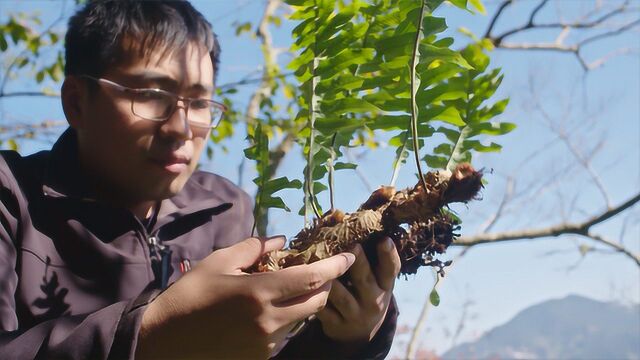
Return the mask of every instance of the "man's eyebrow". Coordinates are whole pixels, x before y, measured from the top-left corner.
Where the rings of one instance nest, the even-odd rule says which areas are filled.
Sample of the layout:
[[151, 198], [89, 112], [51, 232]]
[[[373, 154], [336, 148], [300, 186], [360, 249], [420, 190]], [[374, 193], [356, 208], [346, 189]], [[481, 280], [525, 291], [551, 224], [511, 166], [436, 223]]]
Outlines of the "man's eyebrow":
[[[178, 81], [164, 74], [152, 71], [143, 71], [139, 73], [127, 74], [132, 78], [139, 81], [146, 82], [154, 82], [167, 89], [174, 90], [174, 91], [178, 89], [179, 85]], [[188, 90], [190, 91], [203, 92], [213, 92], [213, 87], [205, 85], [198, 83], [196, 83], [189, 86]]]

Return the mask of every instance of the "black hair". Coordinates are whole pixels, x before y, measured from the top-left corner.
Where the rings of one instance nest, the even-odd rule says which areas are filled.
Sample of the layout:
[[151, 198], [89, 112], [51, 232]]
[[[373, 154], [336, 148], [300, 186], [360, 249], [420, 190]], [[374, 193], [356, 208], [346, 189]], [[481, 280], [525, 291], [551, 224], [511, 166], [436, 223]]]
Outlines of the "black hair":
[[146, 58], [154, 51], [160, 50], [166, 53], [184, 50], [190, 42], [206, 47], [211, 56], [214, 73], [214, 82], [217, 74], [220, 50], [216, 35], [212, 30], [211, 25], [189, 2], [180, 0], [167, 1], [163, 0], [92, 0], [71, 17], [65, 39], [65, 75], [86, 75], [101, 77], [109, 67], [124, 62], [131, 50], [137, 51], [141, 57]]

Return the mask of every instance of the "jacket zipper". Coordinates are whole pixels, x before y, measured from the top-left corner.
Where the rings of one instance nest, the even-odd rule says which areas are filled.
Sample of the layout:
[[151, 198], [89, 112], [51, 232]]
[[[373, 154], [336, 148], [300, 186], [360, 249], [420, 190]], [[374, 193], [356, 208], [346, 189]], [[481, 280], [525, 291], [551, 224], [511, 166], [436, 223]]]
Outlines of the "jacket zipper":
[[[163, 245], [161, 241], [157, 235], [157, 231], [147, 237], [147, 241], [150, 251], [150, 256], [152, 259], [152, 266], [158, 288], [164, 289], [167, 287], [169, 278], [169, 272], [171, 264], [171, 251], [168, 245]], [[157, 265], [153, 266], [154, 259]]]

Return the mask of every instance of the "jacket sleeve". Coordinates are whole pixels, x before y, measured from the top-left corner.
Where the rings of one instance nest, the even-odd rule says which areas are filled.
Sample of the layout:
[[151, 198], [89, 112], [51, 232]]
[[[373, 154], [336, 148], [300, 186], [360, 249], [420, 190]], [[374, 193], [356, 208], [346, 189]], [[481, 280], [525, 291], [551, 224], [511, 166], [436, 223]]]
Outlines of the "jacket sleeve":
[[[133, 359], [137, 342], [137, 337], [145, 307], [156, 294], [157, 289], [144, 292], [134, 300], [116, 303], [89, 314], [66, 316], [43, 322], [33, 327], [26, 329], [19, 328], [13, 331], [5, 331], [0, 333], [0, 358], [7, 359]], [[7, 313], [8, 309], [3, 308], [3, 313]]]
[[385, 358], [389, 352], [391, 347], [396, 328], [398, 314], [397, 305], [393, 296], [387, 313], [382, 325], [374, 337], [369, 343], [355, 346], [350, 343], [342, 343], [331, 339], [323, 333], [320, 322], [316, 319], [312, 321], [297, 335], [290, 340], [280, 353], [273, 358], [277, 360], [292, 359], [371, 359], [380, 360]]
[[16, 303], [16, 292], [19, 282], [16, 267], [19, 262], [20, 205], [15, 193], [12, 189], [15, 184], [12, 178], [0, 170], [0, 359], [114, 359], [133, 358], [136, 344], [137, 334], [145, 307], [160, 291], [151, 289], [145, 290], [136, 299], [115, 303], [89, 314], [64, 316], [37, 324], [28, 328], [20, 323]]

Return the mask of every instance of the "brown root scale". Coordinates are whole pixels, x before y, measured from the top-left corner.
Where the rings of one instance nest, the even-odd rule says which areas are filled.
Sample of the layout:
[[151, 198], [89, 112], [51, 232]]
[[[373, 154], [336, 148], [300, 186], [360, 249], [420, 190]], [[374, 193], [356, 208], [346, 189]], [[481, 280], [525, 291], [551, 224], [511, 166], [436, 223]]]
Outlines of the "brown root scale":
[[414, 274], [420, 266], [432, 266], [443, 263], [433, 258], [438, 254], [442, 254], [453, 241], [459, 228], [457, 221], [444, 210], [447, 204], [454, 202], [466, 202], [475, 198], [482, 187], [482, 173], [474, 170], [469, 164], [461, 164], [453, 171], [428, 172], [425, 176], [426, 190], [419, 181], [413, 188], [397, 191], [392, 187], [384, 186], [373, 192], [367, 201], [362, 204], [356, 212], [346, 214], [338, 210], [330, 211], [314, 221], [313, 225], [300, 231], [291, 242], [289, 249], [274, 251], [264, 255], [254, 266], [246, 271], [253, 272], [274, 271], [291, 266], [311, 263], [351, 249], [356, 243], [362, 243], [371, 261], [376, 263], [375, 252], [370, 249], [380, 238], [389, 237], [394, 241], [401, 260], [401, 274]]

